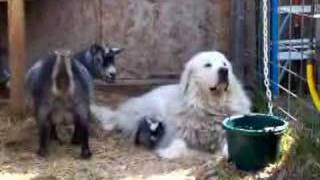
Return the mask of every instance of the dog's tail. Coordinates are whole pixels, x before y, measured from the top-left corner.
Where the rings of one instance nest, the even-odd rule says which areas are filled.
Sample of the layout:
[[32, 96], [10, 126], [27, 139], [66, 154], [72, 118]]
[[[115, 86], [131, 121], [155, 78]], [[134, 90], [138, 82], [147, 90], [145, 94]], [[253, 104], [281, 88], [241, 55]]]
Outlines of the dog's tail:
[[114, 114], [115, 116], [115, 111], [114, 111], [107, 107], [100, 106], [93, 104], [89, 106], [92, 114], [97, 121], [102, 124], [103, 129], [107, 131], [111, 131], [114, 130], [115, 126], [115, 122], [112, 121]]

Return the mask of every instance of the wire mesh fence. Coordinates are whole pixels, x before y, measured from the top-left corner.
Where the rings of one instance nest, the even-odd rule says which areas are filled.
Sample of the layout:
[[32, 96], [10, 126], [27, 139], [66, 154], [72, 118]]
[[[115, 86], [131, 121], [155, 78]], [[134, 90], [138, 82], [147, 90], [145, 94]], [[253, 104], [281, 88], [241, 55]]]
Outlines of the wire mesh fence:
[[[274, 113], [291, 121], [303, 122], [303, 127], [309, 135], [320, 137], [320, 113], [316, 108], [315, 103], [311, 97], [308, 82], [306, 67], [308, 63], [313, 65], [315, 71], [313, 75], [315, 79], [317, 89], [320, 90], [320, 58], [319, 54], [320, 30], [320, 1], [316, 0], [269, 0], [269, 20], [270, 39], [269, 43], [270, 51], [270, 61], [269, 65], [271, 74], [270, 77], [274, 103]], [[257, 24], [259, 30], [258, 35], [258, 70], [259, 78], [262, 78], [262, 70], [263, 66], [262, 59], [262, 21], [261, 17], [262, 13], [262, 6], [261, 2], [257, 1], [258, 5], [257, 11], [259, 18]]]

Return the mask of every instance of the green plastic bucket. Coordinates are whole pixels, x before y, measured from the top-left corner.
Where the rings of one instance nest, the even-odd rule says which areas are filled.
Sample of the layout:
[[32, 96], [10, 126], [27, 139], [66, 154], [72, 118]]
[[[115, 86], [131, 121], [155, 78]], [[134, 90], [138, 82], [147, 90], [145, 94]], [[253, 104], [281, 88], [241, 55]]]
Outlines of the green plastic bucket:
[[242, 170], [249, 171], [253, 171], [258, 170], [263, 168], [269, 164], [274, 162], [279, 159], [280, 153], [280, 142], [282, 134], [287, 130], [289, 123], [277, 117], [263, 114], [251, 114], [249, 115], [233, 116], [225, 119], [223, 122], [223, 126], [226, 131], [228, 150], [230, 160], [234, 162], [237, 168]]

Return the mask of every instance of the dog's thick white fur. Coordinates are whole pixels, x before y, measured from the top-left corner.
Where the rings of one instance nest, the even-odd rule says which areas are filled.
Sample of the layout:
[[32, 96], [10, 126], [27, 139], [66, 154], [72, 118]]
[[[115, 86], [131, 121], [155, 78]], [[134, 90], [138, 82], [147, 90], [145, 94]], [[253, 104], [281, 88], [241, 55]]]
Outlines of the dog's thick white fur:
[[[163, 86], [155, 89], [140, 97], [131, 98], [119, 107], [116, 111], [112, 111], [107, 108], [94, 106], [91, 108], [93, 113], [103, 124], [106, 130], [118, 129], [133, 141], [138, 126], [138, 122], [145, 116], [154, 116], [161, 120], [165, 126], [165, 134], [155, 149], [155, 151], [160, 157], [171, 159], [190, 154], [193, 150], [216, 151], [224, 153], [225, 156], [227, 152], [224, 134], [221, 122], [227, 116], [232, 115], [245, 114], [250, 112], [251, 104], [243, 89], [241, 84], [234, 75], [231, 64], [221, 52], [214, 51], [208, 52], [200, 52], [193, 57], [186, 64], [179, 84]], [[219, 73], [220, 69], [228, 69], [227, 82], [221, 82]]]

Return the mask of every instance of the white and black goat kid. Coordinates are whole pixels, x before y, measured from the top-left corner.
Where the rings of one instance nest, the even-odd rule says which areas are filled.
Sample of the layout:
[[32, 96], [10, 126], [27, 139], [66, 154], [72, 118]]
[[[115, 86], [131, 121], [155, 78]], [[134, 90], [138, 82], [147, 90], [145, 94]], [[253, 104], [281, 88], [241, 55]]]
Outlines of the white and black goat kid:
[[72, 139], [72, 144], [81, 144], [81, 157], [85, 159], [91, 157], [91, 152], [89, 146], [89, 133], [90, 111], [89, 107], [93, 94], [93, 79], [85, 67], [78, 61], [71, 56], [70, 51], [54, 51], [56, 52], [45, 59], [39, 61], [32, 66], [27, 73], [26, 78], [27, 99], [33, 109], [39, 133], [39, 144], [38, 155], [45, 156], [48, 154], [48, 147], [51, 139], [59, 140], [56, 128], [63, 120], [72, 120], [74, 124], [74, 131]]
[[79, 60], [87, 69], [91, 75], [94, 79], [100, 79], [104, 80], [109, 83], [111, 83], [115, 81], [117, 70], [116, 71], [115, 60], [115, 56], [119, 54], [124, 50], [120, 48], [114, 48], [110, 47], [107, 45], [103, 45], [93, 44], [91, 47], [80, 52], [75, 55], [75, 58]]
[[137, 145], [141, 145], [149, 149], [153, 149], [156, 148], [156, 147], [163, 137], [165, 133], [165, 129], [164, 125], [160, 119], [158, 117], [154, 116], [146, 116], [142, 118], [138, 125], [137, 132], [136, 131], [135, 136], [134, 143]]
[[[113, 83], [115, 81], [117, 72], [115, 64], [115, 57], [124, 50], [121, 48], [117, 48], [111, 47], [107, 44], [105, 45], [97, 44], [95, 43], [74, 55], [73, 58], [77, 59], [87, 70], [93, 79], [100, 79], [105, 81], [109, 83]], [[1, 56], [1, 48], [0, 51], [0, 88], [1, 86], [5, 87], [10, 85], [10, 75], [7, 69], [3, 63]]]

